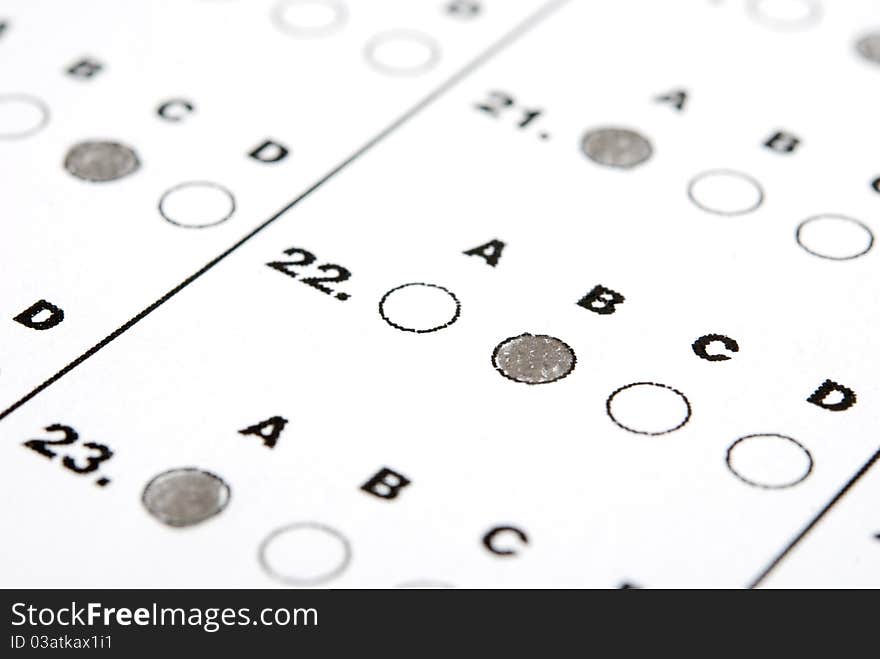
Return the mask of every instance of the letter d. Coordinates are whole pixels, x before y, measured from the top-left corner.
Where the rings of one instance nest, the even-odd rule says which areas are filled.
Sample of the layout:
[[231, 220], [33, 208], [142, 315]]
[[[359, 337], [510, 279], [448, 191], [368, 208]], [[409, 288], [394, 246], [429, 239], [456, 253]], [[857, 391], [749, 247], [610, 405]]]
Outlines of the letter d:
[[[52, 304], [45, 300], [40, 300], [14, 317], [15, 321], [29, 328], [37, 330], [44, 330], [49, 329], [61, 323], [64, 318], [64, 313], [62, 309]], [[36, 317], [44, 315], [44, 312], [48, 312], [48, 316], [38, 320]]]

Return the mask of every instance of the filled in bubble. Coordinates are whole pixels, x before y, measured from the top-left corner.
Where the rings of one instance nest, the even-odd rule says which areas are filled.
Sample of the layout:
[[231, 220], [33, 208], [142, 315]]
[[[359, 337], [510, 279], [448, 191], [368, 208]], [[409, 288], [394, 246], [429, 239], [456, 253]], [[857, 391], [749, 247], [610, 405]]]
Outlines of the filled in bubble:
[[145, 487], [142, 498], [144, 505], [151, 515], [164, 524], [174, 527], [186, 527], [200, 523], [222, 512], [227, 505], [230, 497], [230, 488], [221, 478], [209, 472], [194, 468], [181, 468], [167, 471], [156, 476]]
[[130, 175], [139, 169], [140, 163], [138, 156], [132, 148], [117, 142], [107, 141], [85, 141], [76, 145], [69, 150], [64, 162], [65, 169], [74, 176], [83, 180], [94, 182], [109, 182]]
[[856, 44], [857, 50], [862, 57], [876, 64], [880, 64], [880, 31], [863, 36]]
[[495, 349], [492, 356], [492, 364], [506, 378], [526, 384], [542, 384], [556, 381], [569, 375], [575, 367], [576, 358], [572, 348], [559, 339], [546, 335], [534, 335], [526, 333], [518, 336], [509, 338], [500, 343]]
[[582, 149], [585, 155], [595, 162], [604, 166], [628, 169], [638, 166], [649, 159], [653, 152], [651, 142], [641, 134], [632, 130], [624, 128], [600, 128], [589, 131], [585, 134], [582, 141]]

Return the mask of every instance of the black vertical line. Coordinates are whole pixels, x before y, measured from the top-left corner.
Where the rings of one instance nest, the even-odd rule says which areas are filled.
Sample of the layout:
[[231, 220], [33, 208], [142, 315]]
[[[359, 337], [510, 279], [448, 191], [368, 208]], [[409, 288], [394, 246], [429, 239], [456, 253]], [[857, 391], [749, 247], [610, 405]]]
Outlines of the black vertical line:
[[0, 416], [2, 420], [102, 349], [185, 288], [194, 282], [278, 219], [301, 201], [310, 195], [439, 98], [466, 77], [570, 0], [554, 0], [544, 5], [520, 23], [408, 110], [276, 213], [234, 244], [139, 313], [2, 412]]
[[753, 589], [759, 586], [771, 573], [795, 548], [812, 530], [822, 519], [870, 469], [880, 458], [880, 451], [878, 449], [858, 471], [788, 544], [784, 548], [752, 582], [748, 587]]

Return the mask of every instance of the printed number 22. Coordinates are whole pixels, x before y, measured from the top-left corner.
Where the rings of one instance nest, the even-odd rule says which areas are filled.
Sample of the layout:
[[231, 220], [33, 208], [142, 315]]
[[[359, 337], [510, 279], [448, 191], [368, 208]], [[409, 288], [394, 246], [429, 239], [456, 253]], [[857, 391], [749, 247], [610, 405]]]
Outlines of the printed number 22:
[[[323, 273], [331, 273], [330, 276], [314, 276], [301, 278], [300, 281], [342, 301], [349, 299], [350, 295], [343, 292], [338, 292], [324, 284], [347, 281], [351, 275], [350, 271], [343, 267], [335, 264], [323, 264], [315, 266], [315, 269]], [[294, 257], [294, 260], [268, 262], [266, 265], [295, 278], [299, 275], [293, 268], [304, 268], [310, 266], [315, 262], [317, 257], [309, 251], [294, 247], [283, 251], [286, 256]]]

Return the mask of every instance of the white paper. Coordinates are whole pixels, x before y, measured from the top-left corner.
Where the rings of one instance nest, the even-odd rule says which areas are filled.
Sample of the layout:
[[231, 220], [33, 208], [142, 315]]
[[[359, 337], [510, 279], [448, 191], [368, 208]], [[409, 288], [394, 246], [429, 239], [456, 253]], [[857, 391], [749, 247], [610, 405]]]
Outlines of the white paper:
[[[0, 15], [0, 131], [22, 131], [36, 105], [14, 105], [9, 95], [38, 99], [48, 120], [27, 136], [0, 139], [0, 180], [3, 182], [1, 327], [3, 586], [880, 587], [879, 466], [837, 496], [879, 449], [876, 246], [869, 241], [880, 228], [880, 66], [856, 44], [880, 27], [880, 3], [764, 0], [755, 2], [8, 2]], [[157, 519], [144, 504], [144, 488], [158, 473], [192, 467], [218, 475], [230, 487], [227, 506], [203, 522], [176, 529]], [[493, 365], [493, 351], [523, 333], [558, 338], [577, 358], [566, 377], [535, 385], [507, 379]], [[62, 166], [69, 148], [85, 140], [108, 140], [132, 147], [141, 166], [130, 175], [104, 183], [76, 179]], [[628, 128], [650, 141], [651, 157], [630, 169], [597, 164], [581, 142], [590, 130]], [[64, 310], [64, 320], [35, 330], [13, 319], [40, 299]], [[625, 298], [604, 314], [577, 304], [599, 285]], [[241, 431], [274, 417], [286, 420], [274, 446]], [[54, 458], [22, 445], [32, 439], [61, 439], [61, 424], [79, 435], [73, 444], [46, 446]], [[691, 345], [712, 333], [736, 341], [736, 352], [713, 340], [707, 352], [731, 359], [700, 359]], [[268, 139], [289, 152], [276, 163], [248, 156]], [[505, 244], [496, 265], [467, 252], [496, 240]], [[167, 122], [156, 109], [181, 98], [194, 108]], [[385, 467], [409, 483], [361, 488]], [[90, 78], [65, 72], [84, 57], [103, 67]], [[191, 196], [164, 197], [177, 225], [160, 215], [160, 199], [186, 182]], [[807, 400], [827, 380], [840, 385], [822, 406]], [[846, 409], [827, 409], [848, 389], [856, 402]], [[105, 444], [113, 456], [78, 474]], [[344, 281], [304, 286], [303, 278], [340, 275]]]

